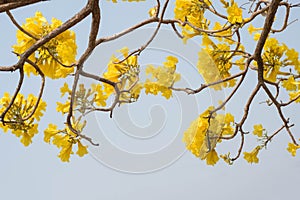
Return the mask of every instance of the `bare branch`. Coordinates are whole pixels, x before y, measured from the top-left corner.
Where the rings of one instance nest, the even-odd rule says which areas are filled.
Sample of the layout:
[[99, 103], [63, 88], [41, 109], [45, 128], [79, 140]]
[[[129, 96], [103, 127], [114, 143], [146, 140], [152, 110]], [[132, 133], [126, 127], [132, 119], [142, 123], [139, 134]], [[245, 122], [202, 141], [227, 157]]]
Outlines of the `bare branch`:
[[15, 8], [23, 7], [40, 2], [44, 1], [48, 1], [46, 0], [1, 0], [0, 3], [0, 13], [8, 11], [12, 9], [17, 9]]

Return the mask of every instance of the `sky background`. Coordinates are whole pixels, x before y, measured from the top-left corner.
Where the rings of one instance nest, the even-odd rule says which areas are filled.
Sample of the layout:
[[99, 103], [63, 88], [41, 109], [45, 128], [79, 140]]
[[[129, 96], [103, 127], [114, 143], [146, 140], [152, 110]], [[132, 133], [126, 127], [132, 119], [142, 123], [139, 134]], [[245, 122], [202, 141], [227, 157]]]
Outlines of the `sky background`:
[[[57, 89], [63, 85], [62, 81], [54, 81], [47, 79], [45, 97], [48, 105], [47, 110], [39, 125], [40, 133], [34, 137], [33, 142], [29, 147], [24, 147], [14, 135], [0, 132], [0, 199], [29, 199], [60, 200], [65, 199], [112, 200], [121, 199], [125, 200], [182, 199], [225, 199], [238, 200], [268, 199], [277, 200], [299, 197], [299, 179], [300, 157], [292, 157], [286, 150], [289, 139], [286, 133], [282, 132], [269, 144], [268, 149], [259, 152], [260, 163], [251, 165], [242, 158], [235, 162], [233, 166], [228, 166], [221, 160], [214, 167], [208, 166], [189, 152], [185, 152], [181, 139], [183, 132], [196, 117], [207, 107], [226, 95], [227, 91], [219, 93], [207, 91], [194, 97], [176, 93], [171, 101], [166, 101], [162, 98], [142, 95], [141, 101], [129, 106], [124, 106], [116, 109], [113, 120], [105, 114], [92, 115], [86, 132], [100, 142], [102, 148], [90, 148], [92, 156], [88, 155], [82, 158], [72, 155], [70, 163], [63, 163], [57, 158], [58, 150], [55, 146], [46, 144], [43, 140], [43, 130], [51, 123], [62, 125], [64, 119], [60, 114], [55, 112], [56, 102], [60, 95]], [[196, 72], [197, 53], [200, 49], [197, 40], [192, 40], [185, 46], [166, 27], [145, 53], [141, 55], [140, 62], [142, 68], [151, 63], [158, 65], [162, 63], [167, 55], [176, 55], [181, 59], [177, 69], [182, 75], [181, 85], [197, 87], [202, 80]], [[102, 21], [99, 36], [106, 36], [120, 31], [148, 17], [148, 11], [157, 1], [150, 1], [139, 3], [124, 3], [114, 4], [102, 0]], [[99, 47], [86, 64], [88, 70], [97, 73], [103, 73], [110, 56], [125, 45], [135, 49], [150, 37], [153, 26], [148, 26], [127, 37]], [[53, 16], [64, 21], [71, 17], [85, 5], [85, 1], [64, 0], [66, 1], [53, 0], [23, 8], [14, 10], [13, 13], [18, 21], [24, 23], [24, 18], [33, 16], [36, 11], [41, 11], [49, 22]], [[258, 103], [266, 99], [261, 94], [254, 102], [246, 128], [251, 131], [253, 124], [262, 123], [270, 133], [280, 127], [281, 123], [273, 109]], [[1, 65], [10, 65], [16, 62], [15, 56], [11, 54], [11, 47], [15, 42], [15, 29], [3, 12], [0, 16], [1, 35], [0, 40]], [[251, 73], [242, 91], [226, 109], [236, 115], [238, 120], [248, 95], [255, 85]], [[300, 51], [300, 43], [298, 36], [300, 29], [299, 22], [295, 22], [283, 33], [276, 36], [279, 40]], [[79, 56], [87, 45], [87, 37], [90, 18], [72, 29], [76, 32]], [[18, 77], [10, 73], [0, 73], [0, 96], [6, 91], [13, 91]], [[36, 93], [38, 88], [32, 87], [39, 84], [39, 78], [26, 78], [22, 93]], [[222, 144], [218, 148], [223, 154], [230, 150], [235, 154], [239, 139]], [[286, 115], [291, 117], [292, 121], [297, 124], [299, 120], [298, 112], [299, 104], [286, 110]], [[244, 151], [249, 151], [256, 146], [255, 139], [250, 137]], [[255, 43], [249, 38], [244, 38], [246, 48], [251, 52]], [[299, 11], [295, 9], [291, 14], [291, 21], [299, 17]], [[298, 139], [300, 130], [298, 124], [292, 129]], [[171, 1], [168, 16], [173, 17], [173, 1]], [[238, 0], [239, 4], [246, 2]], [[113, 151], [119, 148], [123, 151]], [[256, 24], [263, 23], [258, 20]], [[88, 83], [87, 79], [82, 81]]]

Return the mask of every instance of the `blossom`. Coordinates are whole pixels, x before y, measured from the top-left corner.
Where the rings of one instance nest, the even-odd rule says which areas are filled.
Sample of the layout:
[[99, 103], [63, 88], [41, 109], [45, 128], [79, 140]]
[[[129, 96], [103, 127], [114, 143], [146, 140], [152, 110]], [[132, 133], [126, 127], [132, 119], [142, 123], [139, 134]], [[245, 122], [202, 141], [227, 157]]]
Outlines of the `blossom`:
[[262, 147], [258, 146], [255, 148], [250, 152], [246, 152], [242, 153], [244, 154], [244, 159], [249, 163], [257, 163], [259, 162], [259, 158], [257, 156], [259, 152], [262, 149], [260, 148]]
[[300, 103], [300, 90], [299, 90], [295, 92], [290, 92], [289, 95], [290, 96], [290, 100], [295, 100], [295, 103]]
[[219, 158], [217, 152], [216, 153], [215, 149], [214, 149], [208, 153], [206, 159], [207, 166], [208, 165], [215, 165], [219, 160]]
[[254, 24], [250, 24], [248, 28], [248, 32], [252, 35], [253, 33], [258, 31], [263, 29], [261, 28], [257, 28], [252, 25]]
[[63, 86], [63, 87], [60, 88], [61, 96], [62, 98], [66, 93], [71, 94], [71, 90], [69, 88], [67, 83], [65, 82]]
[[265, 130], [261, 124], [258, 124], [253, 126], [254, 130], [253, 129], [253, 134], [259, 137], [262, 137], [263, 133], [264, 129]]
[[95, 103], [96, 101], [97, 106], [106, 106], [107, 95], [105, 95], [103, 89], [102, 90], [102, 85], [99, 84], [95, 85], [97, 84], [92, 84], [92, 92], [94, 92], [95, 93], [94, 98]]
[[283, 80], [282, 82], [282, 86], [287, 90], [289, 91], [293, 91], [297, 90], [297, 87], [300, 83], [300, 82], [296, 81], [295, 80], [294, 76], [290, 76], [287, 80]]
[[44, 140], [46, 143], [50, 143], [50, 139], [58, 133], [57, 126], [53, 124], [49, 124], [47, 129], [44, 130]]
[[56, 108], [57, 112], [61, 112], [63, 114], [67, 113], [69, 111], [70, 105], [70, 101], [65, 102], [67, 103], [56, 102], [57, 106]]
[[65, 145], [63, 147], [58, 156], [61, 160], [61, 161], [65, 162], [69, 162], [70, 156], [72, 153], [73, 155], [72, 147], [72, 143], [68, 142], [70, 143], [68, 143]]
[[156, 6], [154, 7], [150, 9], [149, 9], [148, 13], [150, 17], [155, 17], [156, 13], [157, 15], [157, 11], [158, 11]]
[[300, 145], [296, 145], [293, 143], [288, 143], [288, 148], [287, 149], [291, 154], [292, 156], [296, 156], [296, 152], [298, 148], [299, 150], [300, 146]]
[[[73, 72], [74, 68], [72, 67], [65, 67], [60, 64], [68, 66], [75, 63], [75, 59], [77, 52], [77, 46], [75, 40], [75, 32], [67, 30], [62, 33], [51, 40], [39, 48], [32, 54], [27, 58], [31, 61], [37, 64], [37, 65], [46, 76], [53, 79], [63, 78]], [[36, 43], [36, 40], [40, 39], [44, 37], [52, 31], [62, 25], [62, 22], [54, 18], [52, 20], [52, 24], [49, 24], [46, 19], [41, 12], [36, 12], [34, 17], [28, 18], [26, 19], [26, 23], [22, 25], [22, 29], [23, 28], [34, 37], [29, 36], [20, 30], [17, 30], [17, 44], [13, 45], [13, 49], [15, 53], [21, 54], [27, 51], [30, 47]], [[24, 63], [24, 70], [29, 77], [30, 73], [37, 75], [37, 71], [34, 67], [27, 63]]]
[[83, 144], [79, 141], [77, 142], [78, 146], [78, 149], [76, 153], [78, 156], [82, 157], [86, 154], [88, 153], [87, 148], [87, 146], [81, 145]]

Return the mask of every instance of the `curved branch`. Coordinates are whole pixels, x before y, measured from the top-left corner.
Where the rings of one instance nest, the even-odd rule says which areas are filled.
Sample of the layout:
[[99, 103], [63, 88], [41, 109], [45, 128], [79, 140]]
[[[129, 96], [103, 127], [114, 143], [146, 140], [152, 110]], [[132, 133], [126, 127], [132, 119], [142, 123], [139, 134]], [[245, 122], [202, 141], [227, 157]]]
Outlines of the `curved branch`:
[[33, 66], [39, 74], [40, 75], [42, 79], [42, 83], [40, 88], [38, 97], [37, 98], [37, 102], [36, 102], [34, 107], [33, 108], [33, 109], [29, 115], [21, 119], [24, 121], [27, 120], [33, 116], [36, 110], [37, 109], [43, 94], [44, 89], [45, 85], [45, 78], [44, 74], [37, 65], [28, 59], [28, 60], [25, 61], [27, 62]]
[[12, 97], [12, 98], [9, 104], [5, 109], [1, 115], [0, 114], [0, 118], [3, 124], [5, 124], [6, 120], [5, 122], [5, 116], [11, 107], [13, 105], [18, 94], [19, 93], [23, 83], [24, 77], [24, 73], [23, 68], [20, 68], [19, 71], [20, 76], [18, 84], [13, 96]]
[[23, 7], [40, 2], [44, 1], [48, 1], [46, 0], [12, 0], [14, 1], [10, 0], [1, 0], [0, 3], [0, 13], [13, 9], [20, 8], [18, 7]]

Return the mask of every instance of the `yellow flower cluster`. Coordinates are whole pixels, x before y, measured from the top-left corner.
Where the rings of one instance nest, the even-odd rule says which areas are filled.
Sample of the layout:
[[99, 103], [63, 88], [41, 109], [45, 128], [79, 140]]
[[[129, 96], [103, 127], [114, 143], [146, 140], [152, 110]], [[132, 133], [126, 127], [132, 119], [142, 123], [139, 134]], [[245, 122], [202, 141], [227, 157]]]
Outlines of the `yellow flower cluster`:
[[[206, 83], [208, 84], [220, 81], [226, 78], [231, 76], [230, 70], [233, 66], [231, 61], [232, 57], [230, 51], [230, 46], [224, 43], [214, 44], [209, 38], [204, 36], [203, 39], [203, 43], [206, 47], [201, 50], [198, 55], [198, 60], [197, 67], [200, 73], [203, 77]], [[236, 83], [235, 79], [231, 79], [231, 80], [212, 86], [215, 90], [220, 90], [224, 87], [233, 87]]]
[[231, 5], [227, 7], [228, 21], [229, 23], [234, 24], [241, 24], [243, 21], [242, 13], [242, 9], [238, 7], [238, 4], [233, 0], [231, 0]]
[[[92, 84], [90, 89], [86, 89], [83, 84], [79, 84], [78, 90], [75, 93], [73, 109], [73, 116], [75, 113], [75, 111], [80, 113], [80, 116], [76, 121], [74, 117], [72, 119], [72, 125], [77, 131], [81, 133], [86, 124], [86, 121], [81, 122], [83, 116], [98, 106], [106, 106], [107, 95], [105, 95], [101, 84]], [[73, 145], [77, 143], [77, 154], [81, 157], [87, 153], [87, 147], [82, 145], [81, 141], [81, 137], [76, 134], [70, 130], [67, 124], [64, 129], [58, 129], [56, 125], [50, 123], [48, 127], [44, 132], [44, 142], [50, 143], [53, 137], [52, 143], [62, 150], [60, 151], [58, 157], [64, 162], [69, 162], [70, 156], [73, 152]], [[64, 114], [69, 112], [70, 106], [70, 101], [68, 100], [64, 103], [57, 102], [56, 110]], [[61, 96], [62, 97], [66, 94], [71, 95], [71, 91], [67, 83], [64, 83], [63, 87], [60, 88]]]
[[[283, 81], [283, 85], [281, 85], [289, 91], [293, 90], [297, 90], [299, 83], [294, 80], [294, 79], [295, 78], [290, 76], [292, 74], [288, 73], [284, 73], [284, 68], [288, 66], [293, 66], [293, 70], [297, 72], [299, 75], [300, 71], [300, 62], [298, 52], [291, 48], [289, 48], [283, 43], [279, 43], [277, 39], [273, 38], [268, 38], [266, 42], [264, 47], [264, 51], [262, 56], [264, 63], [264, 78], [272, 82], [276, 82], [278, 75], [289, 76], [288, 78], [286, 81]], [[290, 69], [286, 69], [285, 71], [290, 71]]]
[[[84, 146], [81, 142], [81, 138], [79, 137], [70, 130], [67, 125], [66, 125], [64, 129], [58, 129], [56, 125], [52, 124], [49, 124], [47, 129], [44, 132], [44, 140], [47, 144], [51, 142], [56, 146], [61, 149], [59, 154], [58, 157], [64, 162], [69, 162], [70, 157], [73, 152], [74, 145], [77, 144], [77, 150], [76, 154], [81, 157], [88, 153], [87, 148], [87, 146]], [[85, 121], [82, 125], [78, 122], [81, 120], [77, 120], [73, 126], [77, 131], [81, 132], [85, 125]], [[72, 121], [75, 121], [74, 117]]]
[[[137, 84], [137, 82], [139, 78], [139, 73], [140, 71], [138, 63], [137, 56], [133, 55], [128, 57], [129, 53], [129, 48], [125, 47], [118, 51], [122, 53], [125, 60], [120, 60], [113, 55], [110, 60], [108, 64], [107, 72], [103, 73], [103, 77], [118, 84], [119, 89], [121, 90], [125, 90], [129, 89], [130, 91], [126, 93], [122, 93], [121, 98], [121, 99], [131, 101], [136, 101], [139, 96], [141, 88], [141, 84]], [[111, 85], [107, 84], [104, 84], [104, 92], [109, 96], [113, 93], [114, 89]]]
[[[97, 106], [106, 106], [107, 95], [104, 94], [101, 84], [92, 84], [90, 89], [87, 90], [84, 86], [84, 84], [79, 84], [78, 92], [76, 90], [75, 95], [73, 109], [79, 112], [84, 115], [88, 111], [95, 108], [95, 102]], [[70, 105], [70, 101], [69, 100], [64, 103], [57, 102], [57, 105], [56, 109], [57, 111], [62, 113], [63, 114], [67, 113], [69, 110]], [[70, 97], [71, 93], [71, 91], [69, 88], [67, 83], [64, 83], [64, 86], [60, 88], [61, 94], [61, 96], [63, 96], [67, 93]]]
[[[268, 38], [265, 44], [263, 54], [262, 56], [264, 64], [264, 78], [269, 81], [274, 82], [280, 80], [282, 84], [282, 87], [289, 91], [290, 100], [295, 100], [296, 104], [300, 102], [300, 82], [296, 78], [300, 73], [300, 65], [299, 54], [296, 50], [292, 48], [288, 48], [287, 44], [281, 43], [275, 38]], [[260, 33], [256, 33], [253, 39], [257, 39], [260, 37]]]
[[263, 57], [264, 63], [264, 69], [265, 67], [264, 75], [265, 79], [270, 81], [275, 82], [277, 79], [277, 75], [279, 74], [280, 68], [281, 68], [283, 64], [282, 60], [281, 60], [283, 56], [285, 51], [287, 50], [287, 47], [288, 46], [279, 44], [278, 40], [277, 40], [274, 38], [268, 38], [265, 44], [264, 49]]
[[[3, 120], [5, 123], [0, 122], [0, 126], [6, 133], [9, 129], [16, 136], [21, 138], [21, 142], [25, 147], [32, 143], [32, 139], [34, 135], [38, 133], [38, 122], [43, 115], [43, 113], [46, 109], [46, 103], [41, 100], [36, 108], [35, 112], [32, 114], [35, 108], [37, 101], [37, 97], [31, 94], [28, 95], [27, 100], [23, 95], [19, 93], [16, 98], [13, 104], [6, 114]], [[0, 106], [1, 104], [0, 113], [2, 113], [7, 108], [10, 102], [12, 97], [10, 97], [9, 93], [5, 93], [3, 97], [0, 100]]]
[[183, 141], [184, 141], [188, 150], [192, 152], [195, 156], [200, 158], [202, 160], [206, 160], [207, 165], [213, 165], [217, 163], [219, 159], [218, 155], [215, 149], [217, 142], [221, 142], [220, 137], [226, 135], [230, 135], [234, 133], [234, 127], [233, 129], [234, 122], [234, 118], [229, 112], [225, 115], [221, 114], [213, 114], [212, 117], [210, 112], [215, 108], [209, 107], [206, 111], [201, 114], [198, 118], [193, 121], [188, 129], [184, 133]]
[[174, 83], [180, 80], [180, 74], [176, 73], [176, 64], [178, 63], [178, 59], [177, 58], [172, 56], [168, 56], [162, 66], [156, 68], [152, 65], [147, 66], [146, 71], [147, 75], [151, 74], [151, 78], [146, 80], [144, 84], [145, 92], [147, 94], [151, 94], [156, 95], [160, 92], [166, 99], [169, 99], [172, 95], [172, 90], [169, 88], [172, 87]]
[[197, 35], [200, 35], [201, 33], [193, 28], [192, 26], [202, 29], [207, 29], [209, 25], [210, 22], [204, 16], [204, 14], [207, 8], [210, 4], [209, 0], [200, 1], [188, 0], [176, 0], [174, 9], [175, 19], [179, 19], [183, 22], [187, 20], [187, 21], [193, 26], [185, 25], [182, 30], [182, 33], [184, 37], [184, 41]]
[[[41, 47], [35, 52], [29, 56], [29, 60], [37, 64], [38, 66], [45, 75], [53, 79], [62, 78], [73, 72], [73, 67], [65, 67], [60, 64], [69, 66], [75, 62], [75, 58], [77, 53], [77, 46], [75, 40], [75, 34], [73, 31], [67, 30], [54, 38], [47, 43]], [[36, 12], [34, 17], [26, 19], [26, 23], [22, 25], [22, 28], [32, 35], [33, 37], [26, 34], [20, 30], [17, 31], [17, 44], [13, 45], [13, 49], [15, 53], [21, 54], [30, 48], [37, 40], [42, 38], [55, 29], [62, 25], [62, 22], [54, 18], [52, 20], [52, 24], [49, 24], [46, 19], [41, 12]], [[24, 70], [28, 76], [32, 73], [36, 75], [37, 73], [34, 67], [26, 63], [24, 66]]]

